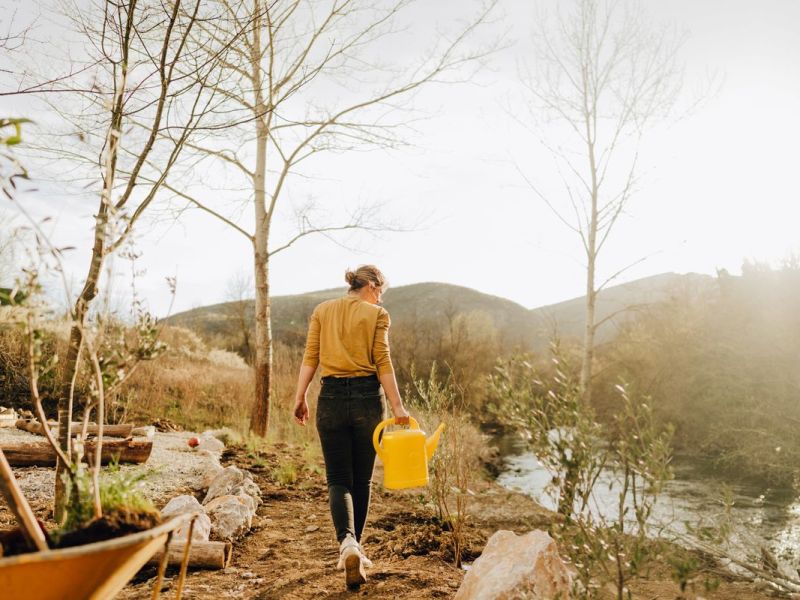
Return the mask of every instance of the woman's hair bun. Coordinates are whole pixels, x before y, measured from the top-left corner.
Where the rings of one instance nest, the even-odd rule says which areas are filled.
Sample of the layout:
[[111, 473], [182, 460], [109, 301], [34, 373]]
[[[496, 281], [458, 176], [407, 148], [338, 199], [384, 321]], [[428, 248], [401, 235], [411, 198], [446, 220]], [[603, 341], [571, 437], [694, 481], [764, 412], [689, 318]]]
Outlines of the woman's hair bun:
[[347, 269], [345, 273], [345, 279], [350, 287], [350, 291], [355, 291], [371, 283], [377, 287], [384, 288], [387, 283], [386, 279], [382, 272], [374, 265], [361, 265], [355, 271]]

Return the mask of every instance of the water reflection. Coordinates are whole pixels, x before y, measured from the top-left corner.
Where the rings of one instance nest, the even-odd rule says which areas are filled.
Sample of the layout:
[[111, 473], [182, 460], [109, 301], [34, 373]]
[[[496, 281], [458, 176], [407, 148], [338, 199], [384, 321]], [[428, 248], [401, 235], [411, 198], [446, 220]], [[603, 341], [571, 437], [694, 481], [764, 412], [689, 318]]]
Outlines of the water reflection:
[[[685, 459], [677, 459], [674, 463], [675, 479], [668, 483], [654, 510], [653, 524], [667, 534], [695, 535], [698, 527], [705, 527], [709, 531], [726, 521], [731, 528], [731, 534], [725, 546], [726, 550], [740, 560], [753, 561], [758, 559], [762, 545], [786, 563], [800, 567], [800, 499], [793, 490], [765, 488], [722, 480], [709, 465]], [[506, 437], [499, 441], [501, 451], [505, 456], [505, 465], [497, 481], [503, 486], [526, 493], [551, 510], [556, 510], [557, 500], [547, 491], [551, 476], [530, 452], [525, 451], [520, 442]], [[612, 520], [616, 514], [619, 489], [615, 475], [611, 472], [604, 472], [595, 489], [595, 502], [590, 506], [596, 517], [600, 515]], [[733, 503], [726, 515], [723, 491], [727, 488]]]

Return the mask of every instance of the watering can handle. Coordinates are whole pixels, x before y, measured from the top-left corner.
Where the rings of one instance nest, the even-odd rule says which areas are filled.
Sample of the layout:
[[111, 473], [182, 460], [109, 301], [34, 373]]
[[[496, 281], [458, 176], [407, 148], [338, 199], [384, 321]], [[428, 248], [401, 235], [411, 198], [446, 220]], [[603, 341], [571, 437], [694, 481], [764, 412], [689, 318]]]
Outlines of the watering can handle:
[[[379, 423], [373, 433], [373, 445], [379, 457], [383, 460], [383, 453], [379, 443], [380, 434], [386, 426], [396, 424], [396, 419], [394, 417], [383, 420]], [[412, 429], [419, 429], [419, 424], [413, 417], [409, 417], [409, 424]]]

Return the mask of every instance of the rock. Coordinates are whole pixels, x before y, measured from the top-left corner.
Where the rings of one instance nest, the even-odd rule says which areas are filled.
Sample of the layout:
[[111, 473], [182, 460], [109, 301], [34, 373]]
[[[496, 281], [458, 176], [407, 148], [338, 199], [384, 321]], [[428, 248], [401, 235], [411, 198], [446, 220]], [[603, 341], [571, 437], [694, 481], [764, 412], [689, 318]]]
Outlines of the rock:
[[224, 443], [215, 437], [212, 432], [206, 431], [197, 438], [191, 438], [193, 439], [197, 439], [197, 443], [193, 445], [191, 444], [197, 451], [205, 450], [214, 453], [221, 454], [225, 448]]
[[216, 477], [224, 469], [216, 456], [209, 453], [206, 453], [208, 457], [207, 460], [202, 468], [202, 472], [200, 476], [192, 485], [193, 489], [196, 491], [208, 490]]
[[317, 525], [310, 525], [305, 528], [305, 533], [312, 533], [320, 529], [321, 528]]
[[[201, 513], [195, 521], [192, 537], [193, 540], [208, 541], [211, 530], [211, 521], [204, 508], [193, 496], [187, 495], [183, 495], [172, 498], [161, 511], [162, 517], [168, 517], [180, 514], [196, 512]], [[188, 536], [189, 524], [177, 529], [174, 535], [174, 539], [186, 539]]]
[[257, 507], [260, 502], [260, 490], [250, 474], [234, 466], [229, 466], [218, 472], [209, 486], [205, 499], [202, 501], [205, 506], [212, 500], [219, 497], [229, 495], [237, 496], [243, 494], [251, 497], [255, 502]]
[[564, 563], [558, 554], [556, 543], [546, 532], [537, 530], [518, 536], [510, 531], [501, 530], [492, 535], [482, 553], [465, 576], [454, 600], [549, 600], [556, 597], [566, 599], [570, 597], [571, 577]]
[[251, 516], [255, 516], [259, 501], [248, 494], [242, 492], [236, 495], [237, 499], [238, 498], [247, 506], [251, 513]]
[[211, 530], [215, 537], [227, 541], [232, 541], [242, 536], [250, 529], [252, 522], [252, 516], [249, 508], [241, 498], [231, 495], [225, 495], [216, 498], [206, 504], [205, 508], [211, 519], [212, 525]]
[[217, 507], [222, 503], [230, 498], [235, 498], [248, 509], [251, 514], [251, 518], [255, 516], [257, 506], [256, 499], [244, 493], [240, 493], [236, 495], [227, 495], [218, 497], [210, 501], [209, 503], [205, 505], [205, 509], [207, 512]]

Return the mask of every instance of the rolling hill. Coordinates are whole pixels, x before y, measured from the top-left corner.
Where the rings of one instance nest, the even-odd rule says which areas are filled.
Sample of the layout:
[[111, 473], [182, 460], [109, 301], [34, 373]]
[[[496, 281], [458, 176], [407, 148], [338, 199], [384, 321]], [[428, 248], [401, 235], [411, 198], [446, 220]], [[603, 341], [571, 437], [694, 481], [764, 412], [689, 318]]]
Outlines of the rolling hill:
[[[543, 307], [528, 309], [512, 301], [464, 287], [443, 283], [427, 282], [391, 288], [385, 297], [385, 305], [396, 327], [430, 327], [439, 322], [443, 328], [458, 314], [478, 312], [490, 319], [499, 332], [503, 344], [543, 350], [555, 331], [563, 338], [581, 338], [584, 324], [583, 309], [584, 297], [579, 297]], [[665, 273], [610, 287], [599, 296], [597, 306], [597, 320], [608, 319], [598, 330], [598, 342], [612, 337], [618, 324], [634, 314], [636, 309], [667, 298], [672, 294], [699, 293], [715, 285], [715, 279], [706, 275]], [[168, 324], [186, 327], [195, 331], [211, 343], [235, 337], [244, 327], [252, 328], [253, 300], [244, 300], [201, 307], [173, 315], [166, 320]], [[293, 295], [272, 297], [273, 334], [276, 338], [291, 343], [301, 342], [305, 335], [309, 315], [317, 304], [345, 293], [345, 287]]]
[[[708, 291], [716, 285], [714, 277], [693, 273], [684, 274], [664, 273], [607, 288], [598, 297], [596, 308], [596, 323], [604, 322], [598, 327], [596, 342], [603, 342], [613, 337], [619, 324], [635, 315], [637, 311], [651, 304], [668, 299], [672, 295], [688, 294], [692, 296]], [[531, 310], [536, 333], [534, 347], [541, 348], [556, 332], [563, 338], [582, 338], [585, 325], [585, 296], [581, 296], [554, 304], [536, 308]]]

